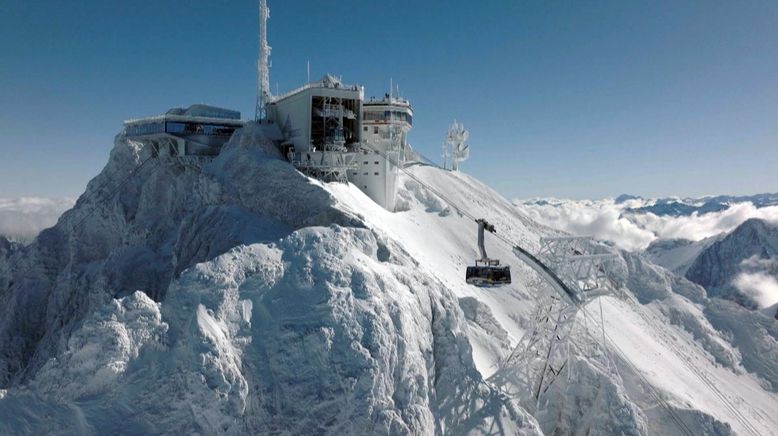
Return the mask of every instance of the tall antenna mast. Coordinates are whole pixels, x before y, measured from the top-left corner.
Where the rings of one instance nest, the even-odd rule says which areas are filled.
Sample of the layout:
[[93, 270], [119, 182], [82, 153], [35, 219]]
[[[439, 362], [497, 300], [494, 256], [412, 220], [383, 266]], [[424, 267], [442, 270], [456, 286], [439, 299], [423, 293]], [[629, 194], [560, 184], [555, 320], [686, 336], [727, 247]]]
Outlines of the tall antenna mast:
[[259, 0], [259, 51], [257, 69], [257, 96], [255, 116], [255, 120], [258, 121], [265, 119], [267, 115], [266, 110], [266, 106], [271, 100], [272, 96], [270, 88], [269, 73], [269, 57], [271, 52], [271, 48], [267, 42], [267, 21], [269, 17], [269, 11], [266, 0]]

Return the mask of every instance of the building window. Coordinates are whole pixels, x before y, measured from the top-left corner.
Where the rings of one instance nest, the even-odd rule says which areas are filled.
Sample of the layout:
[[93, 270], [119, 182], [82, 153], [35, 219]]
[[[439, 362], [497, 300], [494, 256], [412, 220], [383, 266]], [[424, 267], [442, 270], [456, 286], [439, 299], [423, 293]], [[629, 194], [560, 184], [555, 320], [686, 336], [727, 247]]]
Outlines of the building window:
[[366, 189], [367, 189], [367, 185], [364, 185], [363, 188]]
[[375, 161], [374, 164], [377, 165], [379, 164], [379, 161]]
[[367, 132], [368, 131], [368, 127], [366, 126], [364, 126], [363, 129], [364, 132]]
[[368, 165], [369, 162], [368, 161], [364, 161], [363, 163], [364, 165]]
[[368, 174], [366, 171], [363, 175], [367, 176]]
[[374, 135], [375, 134], [378, 134], [379, 130], [379, 129], [376, 125], [373, 130]]
[[379, 175], [379, 172], [375, 172], [374, 175], [377, 176]]

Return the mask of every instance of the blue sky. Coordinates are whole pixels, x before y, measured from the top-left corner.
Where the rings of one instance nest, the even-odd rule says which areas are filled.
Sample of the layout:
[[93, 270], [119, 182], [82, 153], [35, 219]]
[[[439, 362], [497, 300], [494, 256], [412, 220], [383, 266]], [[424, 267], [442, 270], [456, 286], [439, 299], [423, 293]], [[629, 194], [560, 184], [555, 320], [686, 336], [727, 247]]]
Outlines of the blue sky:
[[[386, 1], [344, 0], [335, 2], [270, 0], [271, 83], [283, 91], [305, 82], [307, 59], [315, 78], [329, 71], [366, 87], [366, 96], [383, 94], [392, 77], [416, 110], [410, 143], [437, 161], [447, 125], [457, 118], [471, 131], [472, 156], [462, 167], [510, 198], [544, 196], [583, 198], [631, 193], [645, 195], [741, 194], [778, 191], [778, 1], [733, 1]], [[254, 115], [257, 3], [249, 0], [24, 1], [0, 0], [0, 195], [77, 196], [103, 166], [123, 119], [162, 112], [171, 107], [203, 102], [241, 110], [245, 118]]]

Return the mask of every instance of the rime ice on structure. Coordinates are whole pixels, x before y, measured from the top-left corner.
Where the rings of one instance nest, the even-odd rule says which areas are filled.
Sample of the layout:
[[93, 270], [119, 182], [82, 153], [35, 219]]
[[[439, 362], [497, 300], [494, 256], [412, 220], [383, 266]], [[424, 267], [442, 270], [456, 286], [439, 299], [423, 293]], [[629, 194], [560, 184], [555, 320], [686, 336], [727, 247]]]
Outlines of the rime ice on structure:
[[[356, 85], [344, 85], [339, 78], [329, 75], [281, 95], [272, 96], [269, 83], [269, 58], [271, 49], [267, 41], [267, 21], [270, 13], [265, 0], [259, 0], [259, 53], [257, 65], [257, 96], [255, 122], [264, 125], [263, 132], [276, 143], [285, 158], [304, 174], [324, 181], [352, 182], [378, 204], [390, 211], [395, 209], [398, 172], [409, 154], [406, 136], [412, 125], [412, 108], [407, 100], [387, 93], [384, 98], [364, 100], [364, 87]], [[186, 110], [174, 109], [163, 115], [126, 121], [124, 133], [128, 139], [150, 143], [158, 155], [181, 156], [211, 156], [217, 154], [235, 130], [247, 123], [240, 120], [240, 113], [204, 105], [195, 105]], [[211, 115], [202, 116], [203, 111]]]
[[469, 145], [465, 143], [469, 138], [469, 131], [464, 128], [463, 124], [455, 122], [450, 127], [446, 139], [446, 143], [450, 148], [450, 155], [444, 150], [444, 160], [446, 156], [450, 157], [453, 171], [459, 171], [459, 163], [469, 158]]

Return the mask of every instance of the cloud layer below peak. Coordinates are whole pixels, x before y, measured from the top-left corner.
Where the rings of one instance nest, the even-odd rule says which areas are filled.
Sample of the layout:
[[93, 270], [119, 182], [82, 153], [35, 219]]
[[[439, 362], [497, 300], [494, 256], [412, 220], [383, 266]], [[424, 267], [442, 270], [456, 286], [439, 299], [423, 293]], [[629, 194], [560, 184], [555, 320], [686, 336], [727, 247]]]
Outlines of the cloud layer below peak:
[[70, 198], [54, 198], [32, 197], [4, 198], [0, 197], [0, 235], [16, 240], [27, 241], [33, 239], [41, 230], [53, 226], [62, 213], [73, 206], [74, 200]]
[[598, 239], [610, 241], [620, 248], [632, 251], [643, 250], [652, 242], [658, 239], [684, 239], [696, 241], [731, 231], [750, 218], [757, 218], [772, 222], [778, 222], [778, 205], [758, 208], [750, 202], [733, 203], [725, 210], [703, 214], [694, 213], [680, 216], [658, 215], [650, 212], [642, 213], [632, 213], [629, 209], [653, 205], [655, 200], [634, 199], [619, 203], [612, 199], [594, 200], [571, 200], [547, 199], [542, 201], [516, 201], [516, 206], [530, 217], [546, 225], [577, 235], [594, 237]]

